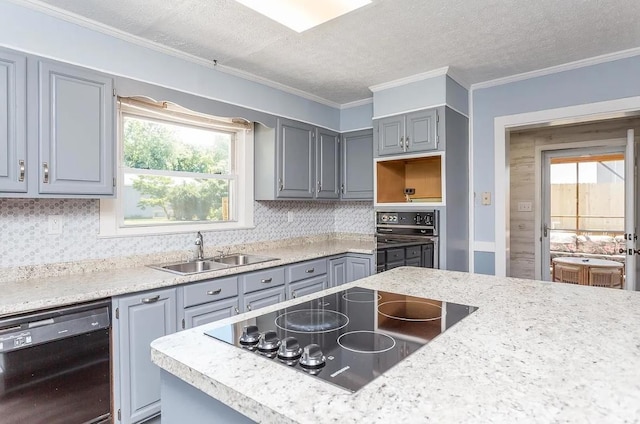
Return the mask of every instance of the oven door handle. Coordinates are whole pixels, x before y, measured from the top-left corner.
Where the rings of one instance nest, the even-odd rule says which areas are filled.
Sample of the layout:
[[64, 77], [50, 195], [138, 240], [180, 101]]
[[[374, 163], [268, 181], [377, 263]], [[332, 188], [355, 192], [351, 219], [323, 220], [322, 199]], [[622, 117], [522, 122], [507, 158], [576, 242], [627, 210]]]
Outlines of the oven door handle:
[[378, 228], [377, 231], [380, 232], [386, 232], [388, 233], [393, 232], [393, 229], [387, 228]]

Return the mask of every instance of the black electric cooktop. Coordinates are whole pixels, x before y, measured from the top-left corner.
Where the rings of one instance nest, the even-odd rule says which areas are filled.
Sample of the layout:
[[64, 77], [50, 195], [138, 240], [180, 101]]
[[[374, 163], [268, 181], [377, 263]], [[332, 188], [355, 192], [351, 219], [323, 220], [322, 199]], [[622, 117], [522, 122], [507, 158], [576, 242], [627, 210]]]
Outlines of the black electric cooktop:
[[475, 311], [476, 307], [356, 287], [355, 287], [230, 325], [209, 330], [205, 334], [254, 353], [270, 360], [354, 392], [383, 373], [452, 326]]

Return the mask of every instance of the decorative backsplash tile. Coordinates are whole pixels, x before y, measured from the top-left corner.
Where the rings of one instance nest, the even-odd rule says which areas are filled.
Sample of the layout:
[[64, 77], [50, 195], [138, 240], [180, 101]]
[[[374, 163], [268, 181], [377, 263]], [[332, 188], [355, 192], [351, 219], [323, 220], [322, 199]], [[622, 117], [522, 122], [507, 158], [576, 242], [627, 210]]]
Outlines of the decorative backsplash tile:
[[[187, 250], [193, 245], [193, 234], [180, 234], [102, 238], [98, 238], [99, 224], [99, 201], [75, 199], [0, 199], [0, 268], [138, 255]], [[374, 230], [373, 208], [371, 202], [315, 202], [273, 201], [269, 202], [254, 202], [254, 229], [236, 230], [203, 233], [208, 246], [240, 244], [338, 232], [372, 234]], [[48, 215], [62, 215], [62, 235], [47, 235]], [[293, 222], [288, 223], [288, 212], [293, 213]]]

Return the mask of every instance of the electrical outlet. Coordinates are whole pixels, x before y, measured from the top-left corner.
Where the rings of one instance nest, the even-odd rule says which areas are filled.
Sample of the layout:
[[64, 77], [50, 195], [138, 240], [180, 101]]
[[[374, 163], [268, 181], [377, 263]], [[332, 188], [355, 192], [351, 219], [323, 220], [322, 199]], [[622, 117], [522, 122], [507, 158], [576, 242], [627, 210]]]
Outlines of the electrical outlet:
[[293, 211], [292, 213], [292, 211], [288, 211], [287, 214], [287, 222], [290, 223], [294, 221]]
[[517, 206], [517, 210], [520, 212], [532, 212], [532, 202], [518, 202]]
[[48, 218], [48, 229], [47, 233], [50, 235], [57, 235], [62, 233], [62, 219], [63, 219], [62, 215], [49, 215]]
[[482, 205], [491, 205], [491, 193], [489, 192], [483, 192], [481, 197], [481, 201]]

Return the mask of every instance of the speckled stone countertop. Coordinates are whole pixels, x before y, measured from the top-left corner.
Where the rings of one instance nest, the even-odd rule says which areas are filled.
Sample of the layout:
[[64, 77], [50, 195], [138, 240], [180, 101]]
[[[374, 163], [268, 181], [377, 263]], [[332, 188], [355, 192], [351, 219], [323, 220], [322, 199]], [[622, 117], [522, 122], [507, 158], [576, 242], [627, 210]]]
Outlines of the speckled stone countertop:
[[281, 246], [270, 242], [264, 250], [252, 249], [250, 253], [277, 258], [276, 260], [250, 265], [235, 267], [183, 276], [143, 266], [93, 272], [87, 272], [51, 277], [40, 277], [0, 283], [0, 316], [106, 298], [118, 295], [154, 289], [236, 274], [318, 258], [346, 253], [356, 253], [371, 254], [374, 250], [374, 242], [357, 240], [328, 240]]
[[[372, 276], [325, 292], [336, 292], [352, 285], [478, 306], [478, 310], [358, 391], [352, 394], [321, 380], [303, 376], [278, 364], [204, 335], [204, 330], [283, 308], [282, 304], [160, 338], [152, 343], [152, 359], [159, 366], [252, 419], [262, 423], [463, 423], [468, 422], [587, 423], [640, 423], [640, 293], [619, 290], [416, 268], [405, 267]], [[287, 302], [291, 304], [304, 301], [317, 294]]]

